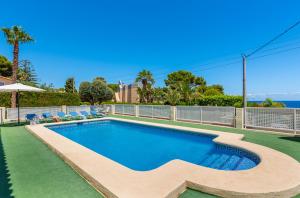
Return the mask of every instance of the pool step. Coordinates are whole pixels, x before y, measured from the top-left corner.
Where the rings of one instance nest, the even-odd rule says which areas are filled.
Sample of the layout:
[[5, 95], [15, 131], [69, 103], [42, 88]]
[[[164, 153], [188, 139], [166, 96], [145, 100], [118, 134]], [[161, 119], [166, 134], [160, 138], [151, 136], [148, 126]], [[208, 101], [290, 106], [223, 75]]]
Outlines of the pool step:
[[247, 158], [243, 157], [237, 165], [234, 170], [243, 170], [248, 169], [249, 165], [253, 167], [255, 166], [255, 163], [251, 160]]
[[204, 166], [210, 167], [210, 165], [216, 161], [220, 156], [219, 154], [210, 154], [208, 155], [204, 158], [200, 164]]
[[[213, 153], [208, 155], [204, 158], [202, 160], [199, 164], [203, 166], [223, 170], [242, 170], [247, 169], [248, 166], [249, 168], [249, 163], [255, 163], [249, 159], [245, 157], [241, 157], [236, 155], [232, 155], [224, 153]], [[252, 165], [255, 166], [255, 164]]]
[[235, 170], [236, 167], [241, 159], [241, 157], [234, 155], [232, 155], [228, 161], [220, 168], [223, 170]]
[[225, 163], [226, 165], [227, 160], [230, 159], [231, 156], [226, 154], [222, 154], [214, 163], [210, 165], [211, 168], [220, 169], [221, 169], [221, 168]]

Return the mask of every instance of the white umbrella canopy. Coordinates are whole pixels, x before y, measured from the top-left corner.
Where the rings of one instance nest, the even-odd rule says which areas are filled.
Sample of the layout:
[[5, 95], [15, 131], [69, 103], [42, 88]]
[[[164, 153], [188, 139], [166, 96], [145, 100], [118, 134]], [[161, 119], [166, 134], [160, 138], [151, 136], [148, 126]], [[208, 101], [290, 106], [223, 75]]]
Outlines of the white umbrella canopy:
[[40, 92], [45, 91], [45, 90], [38, 88], [26, 85], [19, 83], [14, 83], [16, 84], [12, 84], [1, 86], [0, 87], [0, 92], [11, 92], [15, 91], [17, 92], [21, 91], [28, 92]]
[[1, 86], [0, 87], [0, 92], [17, 92], [17, 99], [18, 115], [18, 125], [20, 122], [20, 113], [19, 106], [20, 108], [19, 101], [19, 93], [20, 91], [25, 92], [40, 92], [45, 91], [45, 90], [38, 88], [26, 85], [19, 83], [14, 83], [16, 84], [12, 84]]

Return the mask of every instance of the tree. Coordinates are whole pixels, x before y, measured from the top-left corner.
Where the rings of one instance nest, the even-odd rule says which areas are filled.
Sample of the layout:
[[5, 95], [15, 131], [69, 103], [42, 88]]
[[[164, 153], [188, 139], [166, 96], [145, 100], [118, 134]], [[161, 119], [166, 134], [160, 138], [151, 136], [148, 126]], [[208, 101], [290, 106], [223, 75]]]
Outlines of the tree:
[[190, 72], [182, 70], [174, 72], [173, 71], [170, 75], [169, 73], [166, 80], [165, 79], [165, 83], [170, 89], [174, 89], [176, 90], [180, 93], [182, 101], [190, 105], [192, 101], [197, 94], [194, 93], [197, 92], [202, 93], [205, 91], [206, 87], [206, 82], [204, 78], [202, 77], [197, 77]]
[[179, 92], [175, 89], [168, 88], [166, 92], [165, 99], [167, 104], [169, 104], [173, 106], [177, 105], [180, 101], [181, 100], [181, 96]]
[[115, 92], [118, 92], [119, 88], [119, 85], [117, 84], [108, 84], [108, 87], [112, 89], [114, 93]]
[[105, 83], [106, 84], [107, 83], [104, 77], [97, 77], [93, 80], [99, 80]]
[[178, 84], [181, 83], [181, 84], [185, 84], [191, 88], [193, 88], [199, 86], [206, 86], [206, 82], [204, 78], [202, 77], [197, 77], [190, 72], [182, 70], [178, 70], [180, 71], [173, 72], [169, 74], [168, 75], [166, 80], [165, 81], [166, 86], [170, 87], [170, 88], [174, 89], [178, 88]]
[[71, 78], [68, 78], [65, 83], [65, 92], [68, 93], [77, 93], [77, 91], [75, 85], [75, 80], [72, 76]]
[[0, 56], [0, 76], [9, 77], [13, 76], [12, 75], [12, 63], [5, 57], [1, 55]]
[[279, 102], [275, 102], [270, 98], [266, 98], [264, 102], [262, 102], [260, 106], [265, 107], [276, 107], [281, 108], [286, 106], [284, 104]]
[[[8, 43], [8, 44], [13, 45], [13, 56], [12, 75], [12, 79], [15, 84], [17, 81], [18, 65], [19, 67], [18, 61], [19, 63], [19, 44], [21, 43], [25, 43], [32, 42], [33, 40], [33, 38], [28, 34], [19, 26], [14, 26], [11, 28], [2, 28], [2, 32], [3, 31], [5, 36]], [[13, 92], [12, 95], [11, 101], [11, 105], [13, 108], [16, 107], [16, 92]]]
[[141, 104], [142, 103], [148, 103], [153, 101], [153, 91], [152, 86], [154, 85], [155, 81], [151, 72], [146, 70], [141, 70], [143, 71], [139, 72], [135, 80], [135, 82], [143, 86], [138, 88], [138, 92]]
[[19, 66], [18, 77], [19, 81], [25, 84], [33, 86], [37, 86], [37, 75], [33, 66], [29, 60], [21, 60]]
[[98, 102], [100, 105], [103, 101], [110, 100], [111, 100], [113, 96], [113, 92], [106, 84], [106, 83], [99, 79], [94, 79], [91, 86], [91, 95], [93, 99], [93, 102], [90, 103], [95, 104], [93, 103]]
[[47, 83], [43, 83], [38, 87], [45, 90], [48, 92], [54, 92], [54, 85], [52, 83], [48, 84]]
[[82, 102], [90, 102], [92, 101], [91, 88], [91, 83], [86, 81], [85, 81], [81, 83], [79, 89], [79, 94]]
[[105, 80], [99, 78], [95, 78], [92, 83], [88, 82], [82, 82], [80, 85], [79, 90], [79, 94], [82, 101], [83, 102], [90, 102], [91, 104], [100, 103], [100, 104], [104, 101], [111, 100], [113, 96], [113, 92], [107, 85]]
[[210, 85], [212, 86], [207, 86], [204, 93], [205, 96], [209, 96], [220, 95], [224, 95], [224, 89], [222, 85]]
[[153, 102], [163, 104], [165, 100], [166, 90], [163, 88], [154, 88], [153, 91]]

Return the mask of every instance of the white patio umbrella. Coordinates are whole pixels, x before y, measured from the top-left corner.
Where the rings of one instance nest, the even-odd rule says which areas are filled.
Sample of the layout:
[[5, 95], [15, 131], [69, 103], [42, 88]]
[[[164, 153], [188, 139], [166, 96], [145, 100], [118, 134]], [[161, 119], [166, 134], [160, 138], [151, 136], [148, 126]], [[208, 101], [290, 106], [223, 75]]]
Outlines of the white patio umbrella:
[[45, 90], [30, 86], [25, 85], [20, 83], [14, 83], [16, 84], [12, 84], [1, 86], [0, 87], [0, 92], [12, 92], [16, 91], [17, 93], [17, 100], [18, 116], [18, 125], [20, 122], [20, 113], [19, 96], [19, 92], [40, 92], [45, 91]]

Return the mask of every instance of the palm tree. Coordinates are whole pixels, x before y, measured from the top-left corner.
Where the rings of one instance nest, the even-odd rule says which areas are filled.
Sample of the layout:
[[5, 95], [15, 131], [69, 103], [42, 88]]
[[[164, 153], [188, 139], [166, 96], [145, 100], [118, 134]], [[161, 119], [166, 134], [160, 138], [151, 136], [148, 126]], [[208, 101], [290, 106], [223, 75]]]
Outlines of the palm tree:
[[147, 89], [146, 88], [148, 84], [152, 85], [156, 82], [155, 81], [151, 72], [147, 70], [141, 70], [143, 71], [139, 72], [137, 77], [135, 81], [137, 83], [141, 83], [143, 85], [143, 89]]
[[143, 71], [139, 72], [137, 77], [135, 81], [137, 83], [142, 84], [142, 88], [138, 88], [138, 92], [140, 97], [140, 102], [151, 102], [153, 98], [153, 93], [152, 86], [155, 82], [155, 81], [151, 72], [147, 70], [141, 70]]
[[[14, 26], [10, 28], [2, 28], [2, 32], [3, 31], [5, 36], [8, 43], [8, 44], [13, 45], [13, 58], [12, 75], [12, 79], [15, 84], [17, 81], [18, 65], [19, 59], [18, 61], [19, 55], [19, 44], [22, 43], [27, 43], [33, 41], [33, 38], [22, 29], [22, 27], [18, 26]], [[16, 92], [13, 92], [12, 95], [11, 101], [11, 105], [13, 108], [16, 107]]]
[[181, 98], [181, 94], [175, 89], [168, 88], [167, 93], [166, 91], [165, 99], [167, 103], [173, 106], [177, 105], [180, 102]]

